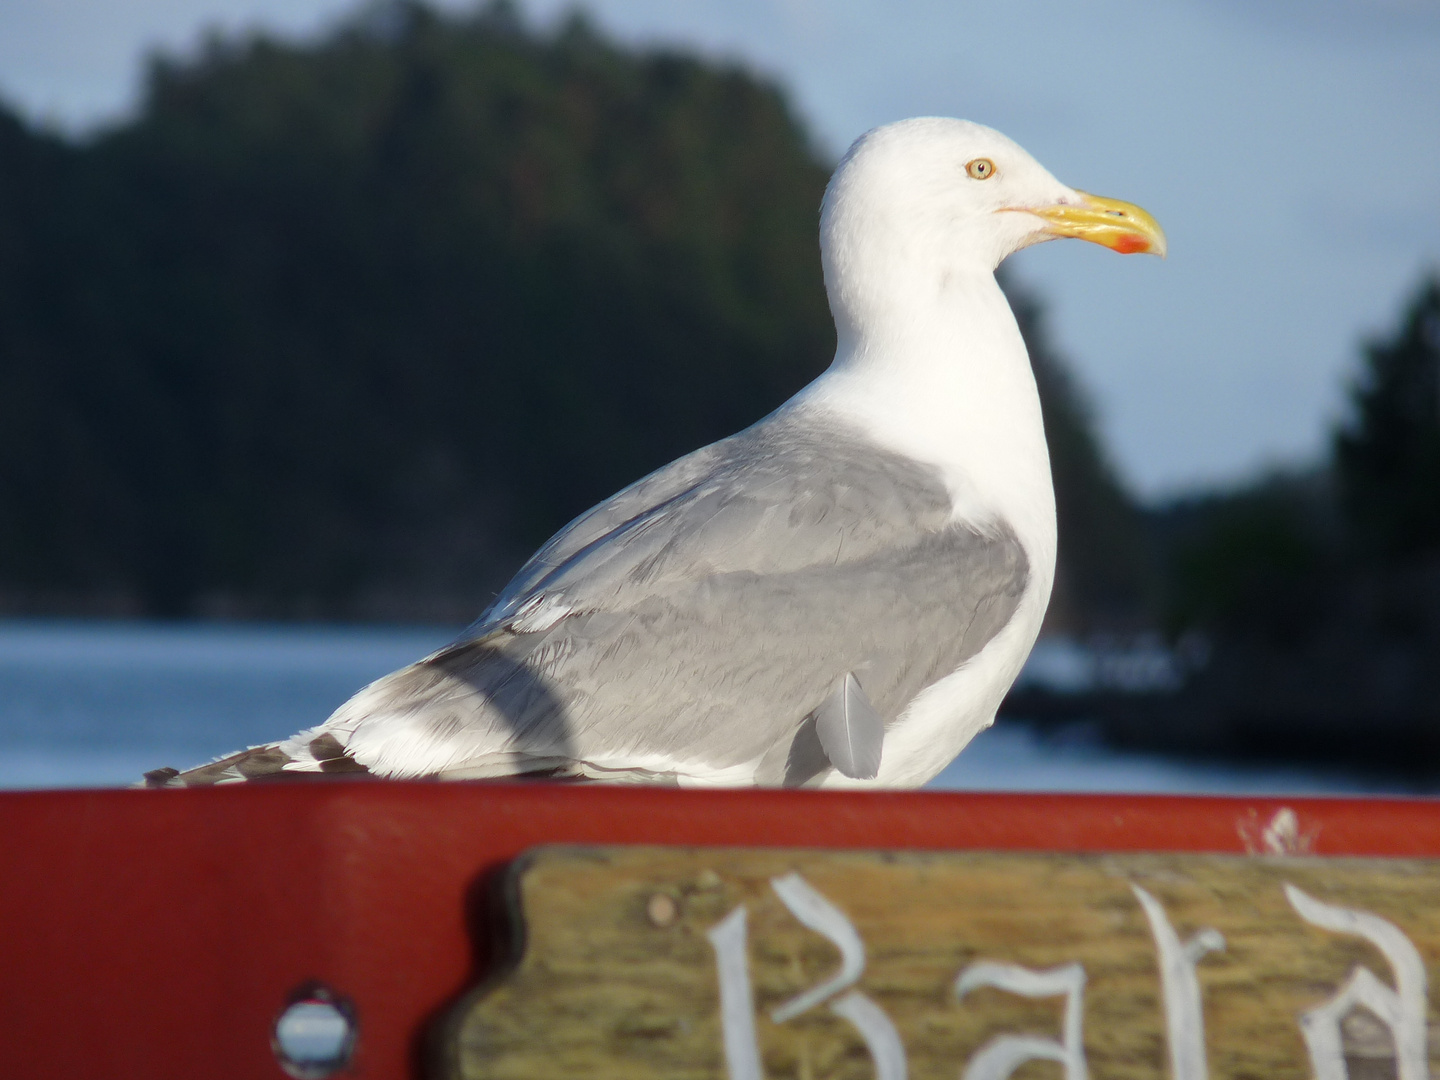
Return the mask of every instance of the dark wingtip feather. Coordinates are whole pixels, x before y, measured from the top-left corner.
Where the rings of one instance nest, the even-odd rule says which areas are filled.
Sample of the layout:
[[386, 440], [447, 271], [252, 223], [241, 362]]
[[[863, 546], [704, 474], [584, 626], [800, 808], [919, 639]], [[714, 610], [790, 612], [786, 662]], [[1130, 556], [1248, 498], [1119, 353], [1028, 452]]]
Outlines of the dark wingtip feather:
[[366, 767], [349, 756], [333, 735], [325, 734], [312, 741], [309, 748], [318, 764], [318, 770], [286, 770], [285, 766], [295, 759], [277, 746], [261, 746], [242, 751], [192, 769], [180, 771], [167, 767], [146, 772], [144, 784], [147, 788], [209, 786], [226, 782], [313, 780], [328, 776], [369, 774]]

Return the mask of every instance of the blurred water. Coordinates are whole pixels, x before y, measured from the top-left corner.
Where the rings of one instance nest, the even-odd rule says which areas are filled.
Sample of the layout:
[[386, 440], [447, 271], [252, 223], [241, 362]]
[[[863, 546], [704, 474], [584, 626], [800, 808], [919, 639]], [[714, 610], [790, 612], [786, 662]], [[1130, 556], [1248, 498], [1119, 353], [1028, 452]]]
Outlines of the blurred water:
[[[186, 767], [251, 744], [281, 737], [317, 723], [362, 685], [443, 645], [456, 632], [450, 628], [335, 627], [0, 620], [0, 789], [125, 785], [161, 764]], [[946, 789], [1310, 794], [1404, 792], [1398, 781], [1345, 773], [1194, 763], [1113, 751], [1094, 742], [1081, 727], [1047, 737], [1022, 724], [1002, 724], [980, 736], [932, 785]], [[1030, 677], [1053, 681], [1055, 671], [1082, 662], [1063, 644], [1039, 648]]]
[[1430, 795], [1439, 793], [1431, 785], [1418, 785], [1404, 778], [1348, 771], [1239, 763], [1183, 760], [1150, 754], [1117, 751], [1092, 740], [1083, 726], [1048, 734], [1021, 723], [1003, 722], [978, 736], [929, 786], [947, 790], [1090, 792], [1240, 795]]
[[453, 628], [374, 628], [29, 621], [0, 621], [0, 788], [26, 788], [113, 785], [132, 783], [145, 771], [165, 764], [184, 768], [251, 744], [281, 737], [317, 723], [364, 684], [430, 652], [454, 636]]

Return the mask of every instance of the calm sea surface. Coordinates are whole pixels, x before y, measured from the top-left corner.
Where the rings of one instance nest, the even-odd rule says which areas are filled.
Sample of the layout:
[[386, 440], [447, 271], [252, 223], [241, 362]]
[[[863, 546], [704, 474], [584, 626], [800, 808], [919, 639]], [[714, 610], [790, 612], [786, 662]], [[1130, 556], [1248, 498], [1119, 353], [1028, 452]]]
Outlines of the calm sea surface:
[[[319, 722], [359, 687], [447, 642], [454, 628], [337, 627], [0, 620], [0, 789], [126, 785], [148, 770], [165, 764], [183, 768], [254, 743], [279, 738]], [[931, 786], [946, 789], [1274, 794], [1415, 793], [1392, 780], [1333, 772], [1200, 764], [1108, 750], [1074, 731], [1047, 738], [1020, 724], [1004, 724], [982, 734]], [[1040, 652], [1032, 665], [1037, 671], [1070, 658]]]

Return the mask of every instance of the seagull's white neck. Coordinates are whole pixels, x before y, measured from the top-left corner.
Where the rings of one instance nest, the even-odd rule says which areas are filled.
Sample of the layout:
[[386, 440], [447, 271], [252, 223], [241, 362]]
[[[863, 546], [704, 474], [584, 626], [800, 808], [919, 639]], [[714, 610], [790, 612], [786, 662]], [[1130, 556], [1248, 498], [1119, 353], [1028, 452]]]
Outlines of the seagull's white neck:
[[832, 409], [857, 423], [880, 444], [939, 468], [955, 502], [957, 517], [983, 527], [1003, 519], [1026, 545], [1034, 570], [1044, 575], [1047, 595], [1056, 542], [1053, 490], [1038, 393], [1023, 341], [1006, 298], [989, 270], [942, 269], [924, 277], [886, 275], [878, 284], [886, 296], [868, 296], [862, 311], [845, 310], [832, 293], [839, 329], [839, 344], [833, 365], [795, 400]]

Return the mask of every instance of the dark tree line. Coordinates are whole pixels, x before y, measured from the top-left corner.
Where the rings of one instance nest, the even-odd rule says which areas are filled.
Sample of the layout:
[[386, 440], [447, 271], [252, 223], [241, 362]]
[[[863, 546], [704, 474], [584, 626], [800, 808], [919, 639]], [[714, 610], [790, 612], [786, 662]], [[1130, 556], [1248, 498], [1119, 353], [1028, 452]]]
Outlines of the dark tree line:
[[1352, 416], [1335, 437], [1335, 462], [1342, 506], [1350, 527], [1353, 552], [1361, 561], [1378, 566], [1398, 566], [1415, 560], [1428, 561], [1440, 556], [1440, 278], [1431, 278], [1416, 292], [1393, 339], [1372, 342], [1366, 351], [1364, 368], [1352, 389]]
[[1173, 636], [1201, 634], [1211, 656], [1177, 691], [1146, 698], [1098, 700], [1086, 705], [1117, 741], [1177, 750], [1255, 754], [1285, 760], [1315, 757], [1433, 772], [1440, 766], [1440, 280], [1430, 278], [1413, 295], [1393, 335], [1368, 344], [1351, 390], [1348, 416], [1335, 432], [1329, 457], [1306, 470], [1274, 475], [1241, 489], [1190, 498], [1150, 512], [1162, 620]]
[[1193, 628], [1296, 649], [1336, 631], [1343, 622], [1360, 638], [1408, 641], [1440, 630], [1440, 597], [1424, 582], [1440, 571], [1440, 279], [1424, 281], [1408, 303], [1393, 336], [1368, 343], [1350, 390], [1348, 415], [1334, 433], [1330, 458], [1303, 471], [1274, 475], [1239, 490], [1184, 500], [1155, 514], [1161, 550], [1166, 554], [1167, 618], [1173, 631]]
[[[321, 42], [301, 45], [260, 37], [215, 39], [194, 59], [155, 61], [137, 118], [82, 142], [67, 141], [0, 114], [0, 610], [469, 619], [536, 543], [576, 513], [649, 469], [756, 420], [825, 367], [834, 345], [816, 248], [819, 200], [829, 171], [778, 89], [742, 69], [663, 50], [632, 51], [612, 45], [580, 19], [540, 34], [502, 4], [455, 16], [405, 2], [372, 7]], [[1136, 599], [1134, 512], [1108, 471], [1080, 400], [1045, 345], [1037, 305], [1019, 307], [1036, 358], [1060, 488], [1064, 622], [1120, 611]]]

